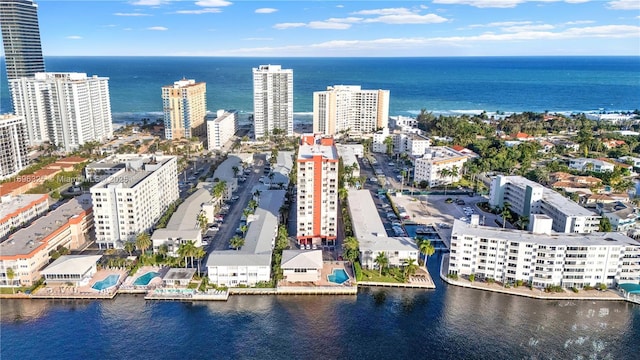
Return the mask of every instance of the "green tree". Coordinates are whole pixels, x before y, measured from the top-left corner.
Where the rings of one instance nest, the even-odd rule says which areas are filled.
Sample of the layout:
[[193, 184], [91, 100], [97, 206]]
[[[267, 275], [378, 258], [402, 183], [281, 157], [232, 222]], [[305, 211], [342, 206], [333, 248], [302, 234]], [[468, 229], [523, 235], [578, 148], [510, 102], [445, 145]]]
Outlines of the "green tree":
[[206, 255], [207, 254], [205, 250], [201, 247], [196, 247], [193, 252], [193, 255], [194, 257], [197, 261], [197, 270], [199, 275], [200, 273], [200, 267], [201, 261]]
[[405, 260], [404, 265], [404, 275], [406, 280], [408, 280], [411, 276], [415, 274], [419, 266], [415, 263], [415, 259], [411, 258]]
[[16, 274], [13, 268], [12, 267], [8, 267], [6, 270], [6, 276], [8, 280], [8, 284], [12, 287], [12, 293], [15, 293], [15, 291], [13, 287], [14, 285], [13, 281], [15, 277]]
[[427, 257], [433, 255], [435, 252], [435, 248], [429, 239], [424, 239], [420, 237], [417, 237], [416, 240], [420, 254], [424, 255], [424, 265], [426, 269], [427, 261]]
[[380, 252], [375, 259], [374, 262], [378, 265], [379, 269], [379, 274], [382, 275], [382, 273], [383, 269], [387, 268], [389, 263], [389, 259], [388, 258], [384, 252]]
[[359, 243], [356, 237], [350, 236], [344, 239], [342, 247], [343, 247], [343, 257], [350, 262], [354, 262], [358, 258], [359, 254]]
[[245, 224], [240, 226], [240, 230], [241, 230], [243, 234], [243, 238], [245, 236], [248, 229], [248, 226]]
[[221, 199], [225, 194], [227, 190], [227, 186], [226, 181], [218, 181], [214, 186], [212, 190], [212, 195], [214, 198]]
[[132, 256], [132, 253], [135, 249], [135, 243], [130, 241], [126, 241], [124, 245], [124, 250], [129, 253], [129, 256]]
[[520, 230], [526, 230], [529, 224], [529, 218], [526, 216], [519, 216], [517, 220], [516, 219], [516, 224]]
[[143, 255], [147, 249], [151, 247], [152, 243], [152, 241], [148, 233], [141, 233], [137, 235], [135, 243], [136, 247], [136, 248], [140, 250]]
[[237, 176], [240, 170], [238, 166], [234, 166], [233, 165], [232, 170], [234, 174], [234, 177], [238, 177]]
[[503, 222], [503, 228], [507, 227], [506, 226], [507, 221], [511, 219], [512, 218], [511, 211], [511, 204], [508, 202], [504, 202], [503, 206], [500, 210], [500, 214], [502, 218]]
[[387, 155], [392, 155], [393, 153], [393, 138], [390, 136], [389, 136], [384, 139], [383, 144], [385, 144], [386, 145]]
[[241, 237], [236, 235], [237, 236], [232, 237], [229, 242], [230, 246], [235, 249], [238, 250], [244, 245], [245, 241], [245, 239]]
[[602, 216], [599, 223], [599, 231], [602, 232], [611, 232], [612, 230], [612, 225], [608, 217], [604, 216]]
[[198, 215], [198, 216], [197, 220], [200, 228], [203, 233], [206, 231], [209, 221], [207, 217], [204, 212], [200, 212]]

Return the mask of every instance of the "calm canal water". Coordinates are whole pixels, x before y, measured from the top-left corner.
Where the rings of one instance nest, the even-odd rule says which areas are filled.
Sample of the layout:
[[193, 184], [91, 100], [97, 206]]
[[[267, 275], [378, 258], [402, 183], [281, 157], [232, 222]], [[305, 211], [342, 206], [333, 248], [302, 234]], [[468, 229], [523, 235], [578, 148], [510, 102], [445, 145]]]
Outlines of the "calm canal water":
[[[640, 346], [640, 306], [619, 302], [567, 301], [543, 301], [448, 286], [436, 278], [437, 290], [364, 289], [357, 296], [233, 296], [226, 302], [181, 303], [177, 302], [150, 302], [134, 296], [118, 296], [114, 301], [1, 301], [0, 359], [200, 359], [204, 358], [265, 359], [617, 359], [637, 359]], [[430, 273], [437, 274], [439, 257], [437, 253], [430, 261]]]

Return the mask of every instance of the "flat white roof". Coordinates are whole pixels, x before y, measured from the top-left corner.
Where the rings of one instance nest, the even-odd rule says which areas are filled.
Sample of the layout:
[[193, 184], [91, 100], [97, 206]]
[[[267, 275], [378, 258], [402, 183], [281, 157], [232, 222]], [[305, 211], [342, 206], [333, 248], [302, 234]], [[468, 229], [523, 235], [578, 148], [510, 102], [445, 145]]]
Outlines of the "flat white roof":
[[[193, 193], [179, 206], [171, 217], [166, 227], [167, 229], [176, 230], [186, 230], [199, 229], [198, 216], [200, 214], [202, 204], [212, 200], [212, 195], [207, 189], [201, 188]], [[208, 219], [211, 221], [214, 219]]]
[[640, 246], [640, 242], [620, 233], [614, 232], [601, 232], [584, 234], [572, 233], [559, 233], [543, 234], [530, 232], [521, 230], [473, 225], [463, 221], [455, 220], [452, 230], [452, 236], [458, 236], [471, 235], [493, 239], [533, 243], [543, 245], [562, 246], [566, 245], [577, 246]]
[[323, 263], [322, 250], [313, 250], [309, 251], [303, 250], [283, 250], [282, 257], [281, 266], [283, 269], [302, 268], [323, 268]]
[[48, 199], [48, 194], [23, 194], [15, 196], [8, 195], [2, 197], [0, 204], [0, 221], [6, 217], [21, 209], [29, 210], [32, 203], [46, 202]]
[[41, 275], [73, 274], [84, 274], [90, 268], [96, 264], [103, 255], [64, 255], [61, 256], [51, 264], [41, 271]]

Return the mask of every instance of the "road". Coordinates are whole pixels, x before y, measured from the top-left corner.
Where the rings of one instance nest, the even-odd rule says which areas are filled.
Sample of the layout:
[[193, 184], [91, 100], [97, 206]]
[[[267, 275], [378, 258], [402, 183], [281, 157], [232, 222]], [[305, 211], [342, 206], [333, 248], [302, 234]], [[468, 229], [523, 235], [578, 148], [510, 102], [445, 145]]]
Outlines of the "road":
[[213, 239], [211, 240], [208, 248], [208, 252], [216, 250], [225, 250], [229, 248], [229, 241], [235, 234], [236, 230], [239, 226], [244, 209], [253, 196], [251, 189], [257, 184], [260, 177], [263, 176], [263, 170], [266, 158], [266, 154], [254, 154], [254, 161], [251, 173], [246, 176], [247, 180], [243, 183], [239, 183], [238, 189], [234, 195], [240, 197], [236, 201], [229, 203], [230, 208], [223, 221], [218, 232], [208, 232], [207, 236], [213, 235]]

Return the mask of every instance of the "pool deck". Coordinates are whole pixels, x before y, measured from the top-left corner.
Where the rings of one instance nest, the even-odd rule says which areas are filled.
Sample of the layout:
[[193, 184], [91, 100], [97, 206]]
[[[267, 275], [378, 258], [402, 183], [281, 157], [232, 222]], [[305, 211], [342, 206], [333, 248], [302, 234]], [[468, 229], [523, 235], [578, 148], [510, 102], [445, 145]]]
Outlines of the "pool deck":
[[[56, 284], [49, 284], [41, 288], [35, 293], [30, 295], [29, 299], [112, 299], [117, 295], [119, 286], [123, 283], [127, 276], [126, 270], [110, 269], [103, 269], [98, 271], [86, 285], [76, 286], [70, 286], [64, 283]], [[119, 275], [119, 280], [117, 284], [107, 289], [101, 290], [97, 290], [91, 287], [96, 283], [103, 280], [111, 275]]]
[[[118, 293], [131, 294], [145, 294], [149, 291], [162, 286], [163, 284], [162, 277], [167, 273], [169, 269], [168, 267], [149, 266], [143, 266], [133, 275], [128, 277], [123, 283], [118, 290]], [[135, 281], [142, 276], [150, 272], [155, 272], [159, 274], [157, 277], [152, 278], [150, 282], [146, 285], [134, 285]]]

